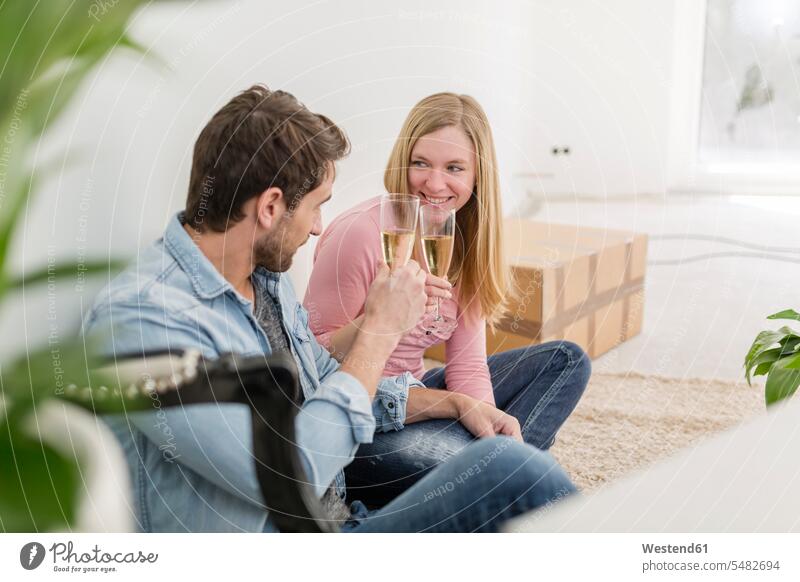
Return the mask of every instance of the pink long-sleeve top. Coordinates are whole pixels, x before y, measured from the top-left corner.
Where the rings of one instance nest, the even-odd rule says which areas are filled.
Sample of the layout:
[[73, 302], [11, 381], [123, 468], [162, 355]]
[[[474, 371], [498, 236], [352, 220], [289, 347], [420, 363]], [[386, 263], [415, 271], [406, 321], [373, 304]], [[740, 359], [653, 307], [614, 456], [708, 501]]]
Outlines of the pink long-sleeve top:
[[[311, 328], [320, 343], [329, 349], [332, 334], [362, 315], [367, 294], [382, 259], [380, 236], [380, 198], [373, 198], [353, 208], [336, 218], [324, 232], [316, 246], [313, 269], [304, 300]], [[455, 300], [459, 297], [457, 285], [453, 290], [453, 299], [442, 299], [440, 305], [442, 315], [457, 318], [458, 326], [448, 334], [426, 331], [421, 320], [411, 331], [404, 335], [389, 359], [383, 372], [383, 376], [395, 376], [407, 371], [420, 380], [424, 373], [423, 354], [428, 347], [445, 341], [446, 356], [445, 379], [448, 390], [465, 394], [494, 405], [494, 397], [487, 363], [485, 333], [485, 320], [481, 315], [479, 301], [471, 300], [465, 309]]]

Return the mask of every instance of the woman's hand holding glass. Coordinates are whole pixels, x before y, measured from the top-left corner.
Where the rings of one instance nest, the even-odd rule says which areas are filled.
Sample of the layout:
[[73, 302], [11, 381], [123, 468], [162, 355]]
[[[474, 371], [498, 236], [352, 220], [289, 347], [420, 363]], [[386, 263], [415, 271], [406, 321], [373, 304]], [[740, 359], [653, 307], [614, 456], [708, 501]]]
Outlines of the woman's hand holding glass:
[[447, 280], [428, 273], [426, 273], [425, 291], [428, 298], [426, 306], [426, 313], [434, 312], [438, 303], [442, 299], [453, 299], [452, 288], [452, 284]]

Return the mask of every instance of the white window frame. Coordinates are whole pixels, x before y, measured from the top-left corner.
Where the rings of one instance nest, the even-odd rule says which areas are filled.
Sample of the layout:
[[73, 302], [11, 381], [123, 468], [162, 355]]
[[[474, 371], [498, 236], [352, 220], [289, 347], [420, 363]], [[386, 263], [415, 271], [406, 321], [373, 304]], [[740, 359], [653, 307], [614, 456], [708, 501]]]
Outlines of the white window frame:
[[668, 179], [668, 191], [679, 193], [759, 194], [771, 195], [800, 194], [800, 164], [702, 164], [698, 162], [699, 136], [702, 90], [707, 0], [676, 0], [675, 9], [671, 97]]

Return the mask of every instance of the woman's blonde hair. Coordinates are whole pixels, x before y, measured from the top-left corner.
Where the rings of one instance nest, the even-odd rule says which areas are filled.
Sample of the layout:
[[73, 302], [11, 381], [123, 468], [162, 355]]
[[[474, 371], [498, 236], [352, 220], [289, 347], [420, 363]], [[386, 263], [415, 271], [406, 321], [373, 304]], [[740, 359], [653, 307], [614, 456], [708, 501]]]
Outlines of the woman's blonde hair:
[[473, 97], [446, 92], [434, 94], [423, 99], [415, 105], [408, 115], [392, 150], [384, 176], [384, 184], [387, 192], [409, 193], [408, 172], [412, 151], [418, 139], [442, 128], [453, 126], [461, 128], [471, 141], [476, 154], [475, 187], [468, 203], [457, 212], [455, 245], [453, 259], [448, 277], [454, 285], [459, 284], [459, 301], [463, 304], [478, 299], [483, 317], [493, 326], [505, 310], [510, 286], [510, 277], [502, 249], [501, 224], [502, 220], [501, 199], [494, 142], [486, 114]]

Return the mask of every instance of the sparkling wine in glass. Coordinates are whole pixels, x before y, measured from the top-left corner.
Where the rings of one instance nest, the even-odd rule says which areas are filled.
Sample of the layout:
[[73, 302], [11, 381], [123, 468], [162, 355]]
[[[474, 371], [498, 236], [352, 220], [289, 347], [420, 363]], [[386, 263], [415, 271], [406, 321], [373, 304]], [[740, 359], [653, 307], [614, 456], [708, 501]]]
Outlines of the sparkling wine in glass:
[[410, 259], [413, 249], [415, 239], [419, 204], [419, 197], [402, 194], [389, 194], [381, 197], [381, 214], [380, 218], [381, 240], [384, 259], [391, 270], [404, 266]]
[[[447, 278], [453, 254], [455, 229], [455, 210], [442, 208], [428, 203], [420, 208], [420, 232], [423, 254], [428, 271], [433, 275], [442, 278]], [[439, 298], [437, 297], [436, 309], [434, 314], [427, 316], [424, 321], [425, 328], [430, 331], [437, 331], [441, 333], [446, 333], [456, 328], [456, 323], [453, 319], [440, 315]]]

